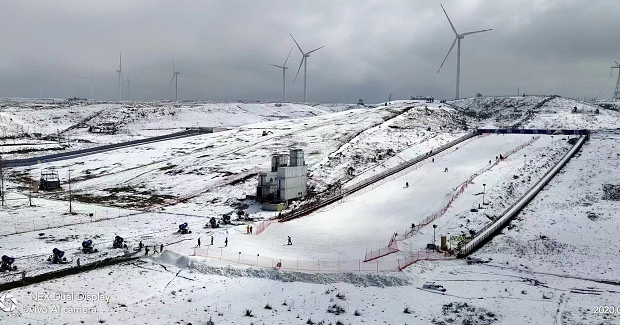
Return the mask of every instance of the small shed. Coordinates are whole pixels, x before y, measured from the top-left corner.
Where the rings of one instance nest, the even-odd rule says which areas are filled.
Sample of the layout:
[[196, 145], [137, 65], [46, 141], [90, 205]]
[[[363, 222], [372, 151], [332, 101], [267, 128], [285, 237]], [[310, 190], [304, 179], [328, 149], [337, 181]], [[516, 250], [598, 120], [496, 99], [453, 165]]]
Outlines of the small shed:
[[39, 189], [44, 190], [54, 190], [59, 189], [61, 188], [60, 183], [60, 181], [57, 170], [43, 170], [41, 173], [39, 188]]

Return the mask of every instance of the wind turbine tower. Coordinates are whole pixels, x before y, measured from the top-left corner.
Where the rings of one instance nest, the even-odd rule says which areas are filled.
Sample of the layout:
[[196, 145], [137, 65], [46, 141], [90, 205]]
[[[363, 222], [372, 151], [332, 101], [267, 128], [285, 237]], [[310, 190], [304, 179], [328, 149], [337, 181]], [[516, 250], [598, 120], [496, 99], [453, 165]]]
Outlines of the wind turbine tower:
[[270, 64], [271, 65], [278, 68], [282, 69], [283, 77], [283, 100], [285, 103], [286, 99], [286, 79], [285, 77], [286, 73], [286, 69], [288, 69], [288, 67], [286, 67], [286, 64], [289, 58], [293, 48], [292, 46], [291, 49], [283, 65], [281, 66]]
[[[620, 99], [620, 63], [617, 62], [619, 61], [614, 61], [616, 62], [616, 66], [613, 66], [610, 68], [615, 69], [619, 69], [618, 72], [618, 77], [616, 86], [614, 94], [613, 99]], [[613, 69], [612, 72], [613, 74]]]
[[492, 30], [493, 29], [488, 29], [470, 32], [459, 34], [452, 23], [443, 6], [441, 6], [449, 22], [452, 29], [455, 34], [455, 38], [448, 52], [437, 73], [440, 71], [449, 55], [457, 42], [458, 42], [457, 53], [457, 64], [456, 87], [456, 99], [459, 99], [460, 83], [460, 67], [461, 45], [461, 40], [467, 35], [484, 32]]
[[178, 74], [179, 76], [180, 72], [176, 71], [175, 62], [174, 64], [174, 60], [172, 57], [173, 69], [173, 76], [170, 82], [170, 85], [168, 86], [171, 86], [172, 82], [175, 81], [175, 99], [177, 103], [178, 101]]
[[91, 99], [95, 100], [94, 99], [94, 84], [93, 73], [93, 69], [91, 69], [90, 77], [91, 85]]
[[129, 79], [129, 74], [128, 77], [126, 81], [127, 85], [127, 100], [131, 100], [130, 97], [131, 97], [130, 94], [130, 83], [133, 81]]
[[303, 51], [292, 35], [293, 34], [289, 34], [293, 39], [295, 43], [300, 51], [302, 55], [302, 59], [295, 78], [294, 82], [294, 84], [298, 75], [302, 65], [304, 65], [304, 102], [307, 102], [307, 58], [310, 57], [310, 53], [317, 51], [325, 46], [322, 46], [311, 51], [307, 52], [303, 52]]
[[120, 69], [116, 70], [118, 74], [119, 94], [119, 101], [122, 101], [122, 80], [123, 82], [122, 73], [122, 55], [119, 51], [119, 68]]

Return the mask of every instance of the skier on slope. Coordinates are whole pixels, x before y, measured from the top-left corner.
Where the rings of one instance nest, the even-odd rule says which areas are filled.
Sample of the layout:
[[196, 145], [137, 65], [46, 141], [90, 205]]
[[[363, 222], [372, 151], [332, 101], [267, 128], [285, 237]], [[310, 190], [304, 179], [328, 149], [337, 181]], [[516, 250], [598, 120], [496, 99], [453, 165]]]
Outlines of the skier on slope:
[[226, 236], [225, 241], [225, 247], [227, 247], [228, 243], [228, 239]]
[[448, 167], [445, 167], [445, 168], [444, 172], [448, 172]]
[[410, 187], [409, 186], [408, 182], [406, 182], [406, 188]]
[[290, 236], [286, 236], [288, 237], [288, 241], [287, 245], [292, 245], [292, 241]]

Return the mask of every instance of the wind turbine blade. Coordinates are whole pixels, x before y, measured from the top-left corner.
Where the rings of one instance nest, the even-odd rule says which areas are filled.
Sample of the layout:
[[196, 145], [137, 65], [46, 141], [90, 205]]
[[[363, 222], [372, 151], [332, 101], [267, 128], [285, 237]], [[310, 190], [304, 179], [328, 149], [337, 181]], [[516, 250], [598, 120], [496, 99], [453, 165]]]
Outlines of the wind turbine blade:
[[269, 64], [272, 66], [277, 67], [282, 69], [283, 68], [285, 67], [276, 65], [273, 64]]
[[483, 30], [475, 31], [471, 32], [467, 32], [460, 35], [462, 36], [470, 35], [472, 34], [484, 32], [493, 30], [491, 29], [487, 29]]
[[444, 12], [451, 26], [451, 27], [456, 35], [458, 35], [458, 33], [455, 28], [446, 12], [444, 7], [442, 6], [444, 5], [441, 5], [442, 9]]
[[439, 72], [443, 66], [448, 57], [451, 52], [451, 51], [454, 47], [457, 41], [458, 37], [455, 37], [455, 38], [449, 50], [440, 67], [437, 72], [438, 74]]
[[172, 56], [173, 55], [171, 55], [173, 66], [173, 70], [176, 74], [176, 70], [174, 60]]
[[320, 47], [311, 51], [310, 51], [307, 53], [305, 54], [310, 54], [311, 53], [319, 50], [320, 49], [324, 48], [324, 46]]
[[283, 65], [283, 67], [286, 67], [286, 64], [288, 60], [293, 49], [293, 47], [291, 47], [291, 50], [290, 50], [288, 55]]
[[176, 77], [176, 73], [174, 74], [173, 75], [173, 76], [170, 82], [169, 87], [171, 86], [172, 82], [173, 82], [175, 77]]
[[302, 56], [302, 59], [299, 66], [297, 73], [295, 77], [294, 82], [294, 84], [299, 73], [305, 59], [305, 56]]
[[292, 35], [292, 34], [289, 33], [289, 34], [293, 39], [298, 48], [302, 54], [303, 55], [305, 54], [301, 48]]

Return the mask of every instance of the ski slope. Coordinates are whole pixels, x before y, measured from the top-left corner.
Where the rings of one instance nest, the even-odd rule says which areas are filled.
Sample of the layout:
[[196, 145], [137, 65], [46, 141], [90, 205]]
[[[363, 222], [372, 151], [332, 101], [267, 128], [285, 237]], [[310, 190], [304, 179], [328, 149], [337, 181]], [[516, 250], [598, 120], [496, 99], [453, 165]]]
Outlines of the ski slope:
[[[245, 226], [229, 230], [229, 241], [228, 250], [245, 254], [257, 254], [290, 259], [357, 259], [364, 256], [366, 249], [385, 247], [394, 231], [408, 228], [413, 223], [417, 224], [428, 216], [446, 205], [459, 186], [480, 169], [489, 166], [488, 162], [500, 154], [529, 141], [532, 137], [520, 135], [494, 135], [478, 138], [455, 151], [422, 166], [403, 176], [357, 196], [346, 197], [343, 202], [337, 203], [313, 214], [290, 222], [273, 224], [258, 236], [245, 235]], [[287, 236], [291, 236], [294, 246], [286, 246]], [[511, 168], [499, 169], [501, 174], [511, 173]], [[404, 187], [407, 181], [410, 188]], [[443, 172], [447, 166], [449, 171]]]

